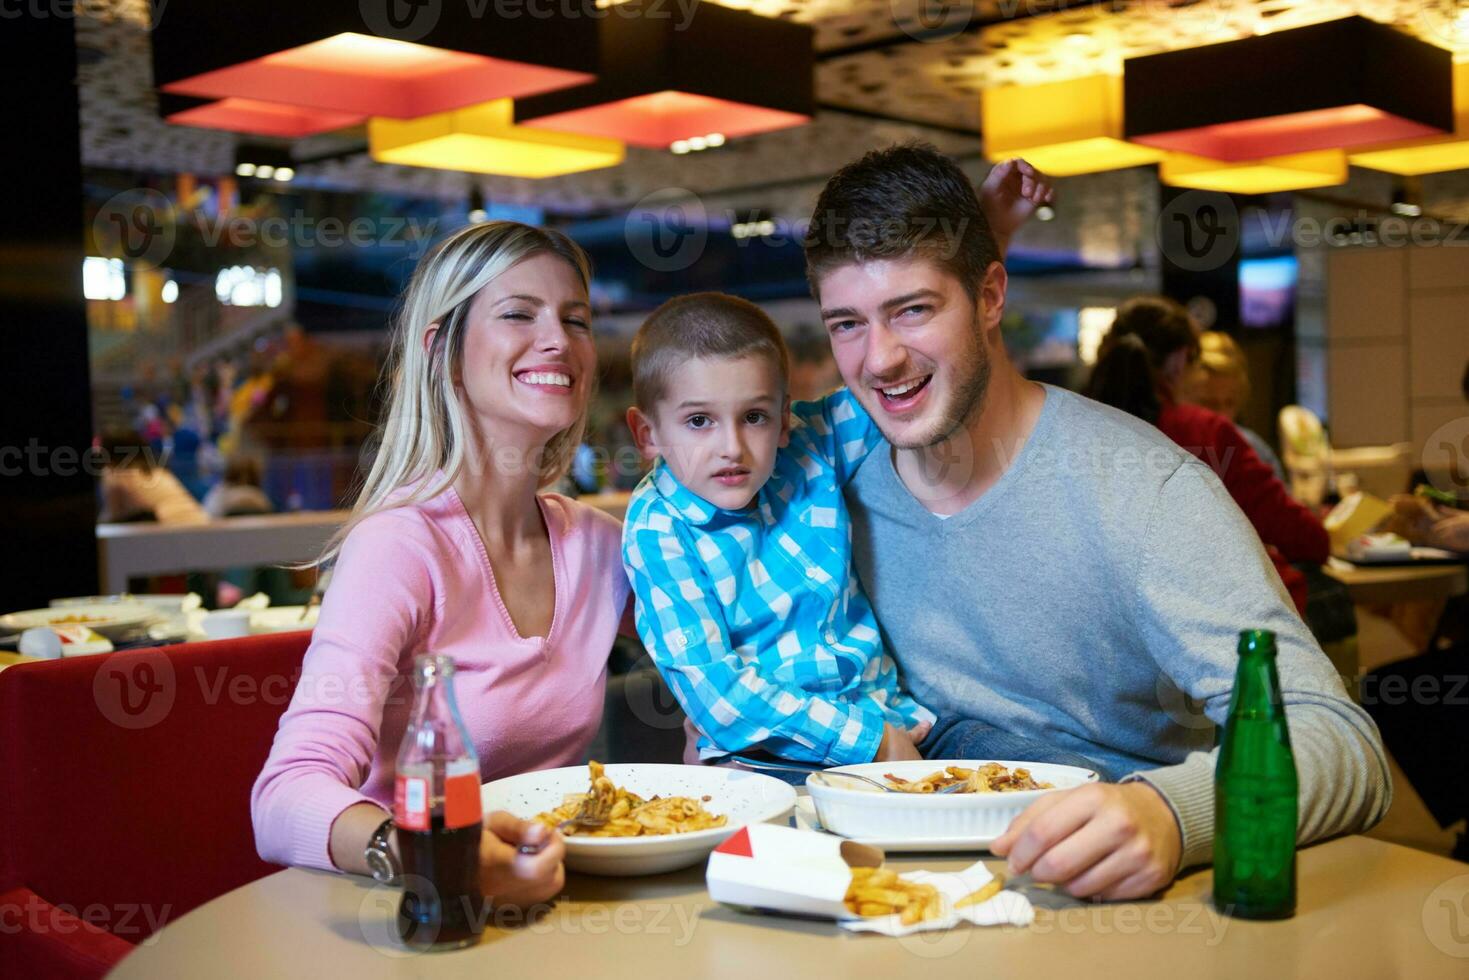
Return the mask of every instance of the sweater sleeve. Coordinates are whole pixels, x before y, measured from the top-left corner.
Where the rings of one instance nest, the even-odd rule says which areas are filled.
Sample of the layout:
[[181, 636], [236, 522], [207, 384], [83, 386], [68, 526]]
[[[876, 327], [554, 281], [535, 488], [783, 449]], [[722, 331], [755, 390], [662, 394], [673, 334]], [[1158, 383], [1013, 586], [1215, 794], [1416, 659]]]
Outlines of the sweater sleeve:
[[[1189, 718], [1187, 723], [1222, 725], [1227, 717], [1235, 670], [1238, 630], [1265, 628], [1276, 633], [1278, 671], [1299, 779], [1298, 841], [1302, 844], [1336, 834], [1362, 831], [1382, 819], [1391, 801], [1391, 783], [1381, 737], [1369, 716], [1349, 699], [1330, 662], [1292, 607], [1260, 544], [1219, 482], [1191, 460], [1170, 477], [1157, 500], [1143, 546], [1135, 594], [1135, 617], [1148, 651], [1171, 683], [1201, 706], [1205, 718]], [[1182, 867], [1205, 862], [1212, 858], [1214, 823], [1213, 773], [1217, 751], [1193, 753], [1177, 764], [1128, 776], [1151, 783], [1167, 799], [1179, 821], [1183, 840]]]
[[338, 814], [356, 803], [375, 802], [360, 791], [376, 756], [384, 704], [401, 672], [400, 662], [433, 614], [436, 593], [423, 541], [415, 541], [413, 521], [390, 511], [367, 518], [350, 533], [339, 556], [290, 706], [282, 717], [269, 757], [252, 790], [252, 815], [258, 852], [264, 860], [287, 865], [334, 869], [329, 852], [330, 830]]
[[1206, 460], [1220, 477], [1230, 494], [1244, 512], [1265, 544], [1276, 546], [1289, 562], [1325, 563], [1329, 554], [1329, 537], [1322, 523], [1304, 506], [1291, 497], [1288, 490], [1268, 464], [1263, 461], [1236, 427], [1221, 417], [1214, 428], [1211, 450], [1215, 458]]

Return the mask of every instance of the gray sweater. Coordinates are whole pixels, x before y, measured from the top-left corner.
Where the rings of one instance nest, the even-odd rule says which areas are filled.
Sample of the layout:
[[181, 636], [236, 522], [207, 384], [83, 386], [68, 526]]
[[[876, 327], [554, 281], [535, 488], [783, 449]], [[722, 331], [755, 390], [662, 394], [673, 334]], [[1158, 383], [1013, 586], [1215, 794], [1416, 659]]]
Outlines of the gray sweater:
[[936, 710], [979, 719], [1092, 757], [1115, 775], [1135, 774], [1163, 792], [1182, 826], [1184, 866], [1212, 859], [1214, 730], [1227, 717], [1240, 629], [1265, 627], [1277, 635], [1278, 667], [1300, 781], [1300, 842], [1365, 829], [1382, 818], [1392, 797], [1384, 751], [1372, 719], [1347, 697], [1340, 678], [1297, 614], [1255, 532], [1213, 472], [1150, 425], [1065, 390], [1047, 386], [1043, 412], [1024, 446], [991, 447], [1012, 461], [997, 483], [966, 509], [946, 520], [931, 514], [897, 476], [889, 450], [871, 454], [848, 487], [857, 567], [887, 643], [916, 699]]

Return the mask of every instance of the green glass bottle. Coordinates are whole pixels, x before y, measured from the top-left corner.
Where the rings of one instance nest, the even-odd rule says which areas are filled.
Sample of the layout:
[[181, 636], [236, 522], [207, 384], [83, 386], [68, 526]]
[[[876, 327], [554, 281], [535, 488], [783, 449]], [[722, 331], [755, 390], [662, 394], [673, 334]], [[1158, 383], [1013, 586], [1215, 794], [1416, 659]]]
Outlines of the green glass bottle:
[[1298, 780], [1277, 676], [1275, 634], [1264, 629], [1240, 632], [1239, 660], [1229, 713], [1222, 735], [1215, 776], [1214, 904], [1220, 911], [1246, 919], [1275, 919], [1293, 916], [1296, 902], [1296, 833], [1298, 818]]

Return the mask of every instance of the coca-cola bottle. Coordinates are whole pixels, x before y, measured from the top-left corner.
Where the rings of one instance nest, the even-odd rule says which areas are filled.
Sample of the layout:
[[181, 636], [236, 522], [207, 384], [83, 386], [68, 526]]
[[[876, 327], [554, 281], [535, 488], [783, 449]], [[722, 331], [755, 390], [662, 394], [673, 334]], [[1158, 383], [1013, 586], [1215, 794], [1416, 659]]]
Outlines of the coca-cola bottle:
[[398, 756], [393, 814], [403, 869], [404, 892], [398, 915], [399, 936], [405, 945], [418, 949], [452, 949], [476, 943], [484, 925], [479, 877], [479, 851], [482, 829], [479, 763], [453, 694], [454, 663], [447, 655], [423, 654], [416, 657], [414, 671], [415, 701]]

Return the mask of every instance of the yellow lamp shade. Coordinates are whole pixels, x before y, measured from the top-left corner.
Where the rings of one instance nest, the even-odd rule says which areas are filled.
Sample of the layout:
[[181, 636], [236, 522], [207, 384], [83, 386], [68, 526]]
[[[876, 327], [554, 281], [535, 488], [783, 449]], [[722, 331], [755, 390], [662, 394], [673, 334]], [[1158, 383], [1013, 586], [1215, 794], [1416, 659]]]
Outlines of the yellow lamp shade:
[[526, 178], [543, 178], [614, 166], [624, 161], [625, 145], [617, 140], [543, 130], [513, 124], [513, 99], [499, 99], [463, 109], [406, 120], [372, 117], [368, 121], [369, 152], [373, 160], [385, 163]]
[[1122, 79], [1105, 74], [1031, 86], [1013, 86], [984, 90], [981, 94], [981, 116], [987, 156], [996, 161], [1022, 156], [1042, 170], [1054, 176], [1069, 176], [1148, 164], [1161, 160], [1165, 151], [1123, 141]]
[[1449, 135], [1386, 144], [1352, 153], [1348, 159], [1353, 165], [1405, 176], [1413, 176], [1469, 168], [1469, 62], [1454, 64], [1453, 77], [1454, 131]]
[[1262, 194], [1331, 186], [1344, 183], [1349, 175], [1346, 153], [1340, 150], [1324, 150], [1247, 161], [1229, 162], [1179, 153], [1168, 153], [1160, 163], [1159, 176], [1162, 183], [1173, 186], [1237, 194]]

